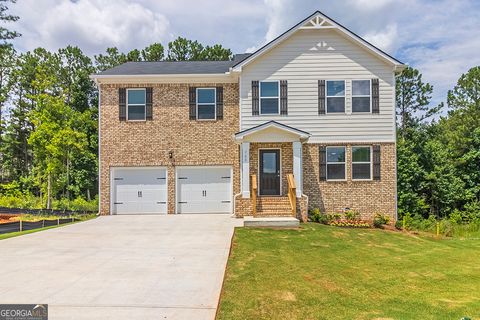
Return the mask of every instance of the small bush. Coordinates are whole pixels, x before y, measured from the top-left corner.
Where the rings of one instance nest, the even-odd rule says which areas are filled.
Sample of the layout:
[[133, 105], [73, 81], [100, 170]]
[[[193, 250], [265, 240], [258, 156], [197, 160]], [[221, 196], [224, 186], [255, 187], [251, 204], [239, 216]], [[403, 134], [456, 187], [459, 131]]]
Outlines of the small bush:
[[356, 210], [349, 209], [344, 212], [344, 215], [347, 220], [359, 220], [360, 216], [360, 213]]
[[382, 227], [390, 222], [390, 217], [386, 215], [383, 215], [379, 213], [378, 213], [374, 215], [373, 223], [374, 227], [379, 228], [384, 228]]
[[320, 219], [321, 213], [319, 209], [320, 208], [314, 208], [309, 212], [310, 220], [313, 222], [320, 222]]
[[395, 228], [398, 230], [402, 230], [403, 228], [403, 221], [399, 220], [398, 219], [395, 223]]

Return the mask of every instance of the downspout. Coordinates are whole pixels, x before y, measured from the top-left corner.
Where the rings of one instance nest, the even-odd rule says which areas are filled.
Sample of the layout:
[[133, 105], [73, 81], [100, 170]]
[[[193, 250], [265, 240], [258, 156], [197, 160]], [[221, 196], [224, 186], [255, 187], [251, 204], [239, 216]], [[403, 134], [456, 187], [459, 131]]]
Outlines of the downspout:
[[98, 180], [98, 211], [97, 216], [101, 215], [100, 214], [101, 204], [102, 197], [101, 199], [101, 109], [100, 111], [101, 103], [101, 89], [100, 85], [97, 80], [96, 78], [95, 80], [98, 90], [98, 130]]
[[[240, 178], [240, 192], [234, 195], [233, 212], [233, 217], [237, 217], [236, 212], [236, 200], [241, 194], [242, 196], [242, 174], [241, 161], [242, 153], [240, 145], [239, 146], [239, 157], [238, 161]], [[241, 131], [241, 125], [242, 121], [241, 114], [241, 93], [242, 95], [241, 87], [242, 89], [241, 73], [238, 78], [239, 84], [239, 89], [238, 93], [239, 99], [238, 109], [239, 115], [239, 131]]]
[[397, 140], [396, 119], [396, 78], [395, 74], [396, 72], [396, 68], [394, 68], [393, 76], [392, 77], [393, 82], [392, 83], [394, 92], [393, 107], [393, 133], [394, 137], [395, 159], [395, 163], [394, 167], [395, 173], [395, 183], [394, 187], [395, 193], [395, 199], [394, 203], [395, 207], [395, 221], [398, 221], [398, 193], [397, 182], [398, 184], [397, 178], [398, 180], [397, 173]]

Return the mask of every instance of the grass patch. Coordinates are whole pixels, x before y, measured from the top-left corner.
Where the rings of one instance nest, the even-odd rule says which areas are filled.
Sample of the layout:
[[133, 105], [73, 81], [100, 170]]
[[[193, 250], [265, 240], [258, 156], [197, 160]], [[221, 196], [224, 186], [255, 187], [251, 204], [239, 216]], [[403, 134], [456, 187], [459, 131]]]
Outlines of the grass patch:
[[24, 235], [38, 232], [50, 229], [52, 229], [81, 222], [82, 222], [96, 218], [96, 215], [89, 215], [84, 217], [81, 221], [77, 221], [70, 223], [63, 224], [59, 225], [46, 227], [37, 229], [30, 230], [18, 232], [13, 232], [4, 234], [0, 234], [0, 240], [2, 240], [10, 238]]
[[308, 223], [298, 230], [280, 230], [241, 228], [236, 229], [231, 256], [228, 262], [223, 290], [218, 313], [218, 319], [460, 319], [465, 316], [475, 319], [480, 318], [480, 239], [457, 239], [441, 240], [372, 229], [345, 229]]

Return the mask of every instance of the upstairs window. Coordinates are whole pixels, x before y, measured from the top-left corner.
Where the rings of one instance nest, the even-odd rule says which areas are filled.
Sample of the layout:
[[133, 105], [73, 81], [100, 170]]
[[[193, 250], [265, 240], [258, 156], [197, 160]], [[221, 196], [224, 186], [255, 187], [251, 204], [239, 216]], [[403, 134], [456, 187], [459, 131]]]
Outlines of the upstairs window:
[[260, 114], [262, 115], [275, 114], [279, 114], [279, 81], [260, 81]]
[[371, 180], [371, 173], [372, 169], [371, 162], [371, 146], [357, 146], [352, 148], [352, 180]]
[[352, 80], [352, 112], [371, 112], [371, 80]]
[[326, 147], [327, 161], [327, 180], [345, 180], [345, 161], [346, 147]]
[[197, 88], [197, 103], [196, 101], [197, 107], [197, 120], [216, 120], [216, 88]]
[[146, 89], [127, 89], [127, 121], [146, 121]]
[[345, 113], [345, 80], [336, 80], [332, 81], [327, 79], [326, 84], [326, 95], [327, 113]]

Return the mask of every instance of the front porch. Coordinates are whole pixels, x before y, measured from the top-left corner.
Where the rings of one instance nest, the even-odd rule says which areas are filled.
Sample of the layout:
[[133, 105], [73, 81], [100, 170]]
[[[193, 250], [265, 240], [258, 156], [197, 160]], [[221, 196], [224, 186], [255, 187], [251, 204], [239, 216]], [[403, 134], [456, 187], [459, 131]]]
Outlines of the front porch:
[[307, 197], [303, 194], [302, 165], [302, 144], [308, 140], [309, 134], [305, 132], [279, 123], [271, 121], [259, 126], [237, 133], [234, 139], [240, 144], [241, 160], [240, 166], [241, 176], [241, 193], [235, 198], [235, 215], [240, 216], [267, 217], [296, 217], [305, 222], [307, 215]]

